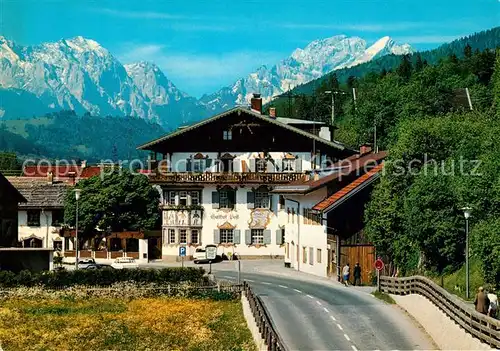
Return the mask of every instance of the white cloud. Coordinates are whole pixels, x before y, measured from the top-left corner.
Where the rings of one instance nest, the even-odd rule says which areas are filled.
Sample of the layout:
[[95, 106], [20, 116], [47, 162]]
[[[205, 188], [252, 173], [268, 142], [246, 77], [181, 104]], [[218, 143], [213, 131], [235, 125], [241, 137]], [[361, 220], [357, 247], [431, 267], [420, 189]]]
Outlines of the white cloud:
[[276, 25], [283, 28], [310, 30], [316, 30], [320, 29], [327, 30], [351, 30], [373, 32], [382, 32], [404, 30], [427, 27], [430, 24], [421, 22], [395, 22], [391, 23], [353, 23], [349, 24], [333, 23], [326, 24], [314, 23], [277, 23]]
[[116, 17], [128, 18], [135, 19], [133, 18], [140, 19], [187, 19], [193, 17], [188, 17], [184, 16], [161, 12], [147, 11], [127, 11], [117, 10], [105, 8], [93, 8], [92, 11], [111, 16]]

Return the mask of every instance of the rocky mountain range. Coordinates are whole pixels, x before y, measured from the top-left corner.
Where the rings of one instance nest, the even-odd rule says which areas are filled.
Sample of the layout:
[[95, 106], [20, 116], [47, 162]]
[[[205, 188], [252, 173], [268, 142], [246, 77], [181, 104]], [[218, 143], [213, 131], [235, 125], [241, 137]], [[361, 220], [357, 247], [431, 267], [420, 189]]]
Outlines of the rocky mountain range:
[[312, 42], [303, 49], [296, 49], [290, 56], [272, 67], [262, 66], [244, 78], [238, 79], [235, 83], [212, 94], [206, 94], [199, 100], [179, 90], [155, 64], [147, 62], [123, 64], [97, 42], [80, 36], [35, 46], [21, 46], [0, 36], [0, 119], [23, 117], [61, 110], [73, 110], [78, 114], [89, 113], [93, 115], [134, 116], [158, 123], [164, 127], [171, 128], [183, 123], [197, 120], [240, 104], [246, 104], [253, 92], [260, 92], [265, 101], [298, 85], [306, 83], [336, 69], [357, 65], [387, 54], [404, 54], [414, 51], [409, 45], [397, 45], [390, 37], [384, 37], [368, 48], [366, 41], [357, 37], [349, 37], [341, 35]]

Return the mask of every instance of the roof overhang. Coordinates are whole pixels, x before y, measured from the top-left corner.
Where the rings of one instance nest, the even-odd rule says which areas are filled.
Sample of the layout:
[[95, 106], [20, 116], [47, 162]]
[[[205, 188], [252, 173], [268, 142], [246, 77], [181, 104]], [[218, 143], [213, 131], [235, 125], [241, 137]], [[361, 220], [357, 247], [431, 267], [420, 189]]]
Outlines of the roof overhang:
[[313, 207], [312, 211], [316, 213], [320, 213], [327, 214], [332, 211], [334, 210], [354, 196], [370, 185], [380, 177], [380, 172], [376, 172], [378, 173], [375, 173], [367, 180], [354, 189], [338, 200], [334, 202], [334, 203], [323, 210], [315, 210]]

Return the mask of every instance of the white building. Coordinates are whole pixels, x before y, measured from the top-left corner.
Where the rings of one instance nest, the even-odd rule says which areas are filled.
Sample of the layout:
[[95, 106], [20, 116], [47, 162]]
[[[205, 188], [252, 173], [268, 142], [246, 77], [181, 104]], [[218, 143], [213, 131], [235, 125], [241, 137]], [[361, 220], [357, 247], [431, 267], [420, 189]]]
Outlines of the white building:
[[18, 240], [21, 247], [63, 249], [63, 241], [59, 234], [59, 232], [64, 221], [64, 197], [70, 185], [66, 182], [54, 181], [51, 177], [47, 178], [35, 177], [9, 177], [8, 179], [25, 198], [28, 202], [19, 204], [18, 213]]
[[[269, 116], [261, 114], [262, 101], [257, 94], [252, 100], [252, 109], [238, 107], [167, 135], [138, 147], [151, 152], [151, 182], [160, 186], [162, 190], [163, 221], [162, 230], [162, 259], [167, 260], [178, 260], [179, 247], [186, 246], [188, 256], [192, 255], [197, 247], [216, 243], [219, 252], [229, 256], [235, 253], [241, 258], [285, 257], [286, 228], [290, 217], [284, 197], [272, 192], [277, 186], [304, 180], [310, 172], [357, 153], [330, 139], [331, 131], [324, 123], [276, 117], [272, 109]], [[326, 190], [317, 193], [317, 200], [326, 196]]]

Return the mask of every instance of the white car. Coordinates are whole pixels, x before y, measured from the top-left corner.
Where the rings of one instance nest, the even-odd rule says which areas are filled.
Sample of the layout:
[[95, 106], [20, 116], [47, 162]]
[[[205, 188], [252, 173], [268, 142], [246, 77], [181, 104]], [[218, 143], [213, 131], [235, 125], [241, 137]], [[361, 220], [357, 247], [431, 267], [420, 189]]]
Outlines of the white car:
[[112, 268], [116, 269], [135, 268], [139, 268], [139, 266], [135, 260], [134, 258], [126, 257], [120, 257], [122, 258], [117, 258], [111, 265]]
[[193, 256], [193, 259], [195, 264], [206, 261], [206, 253], [205, 249], [201, 248], [197, 248]]

